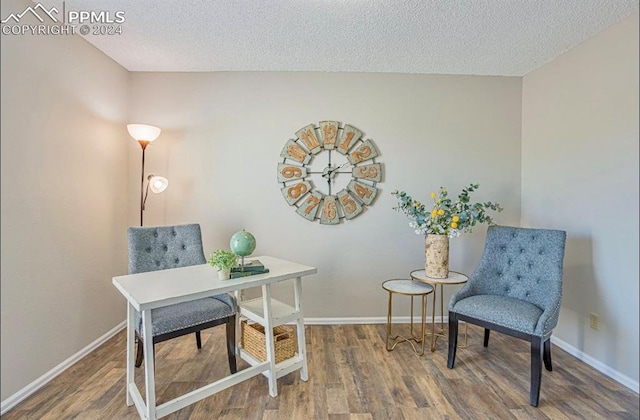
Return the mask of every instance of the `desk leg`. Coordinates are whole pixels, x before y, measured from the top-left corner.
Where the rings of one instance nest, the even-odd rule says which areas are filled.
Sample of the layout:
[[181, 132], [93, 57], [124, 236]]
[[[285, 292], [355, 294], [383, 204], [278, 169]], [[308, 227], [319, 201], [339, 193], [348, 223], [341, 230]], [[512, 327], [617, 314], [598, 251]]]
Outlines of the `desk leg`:
[[270, 364], [269, 371], [270, 373], [268, 378], [269, 382], [269, 393], [272, 397], [276, 397], [278, 395], [277, 388], [277, 379], [275, 357], [275, 351], [273, 331], [273, 325], [271, 301], [271, 285], [269, 284], [262, 285], [263, 305], [265, 324], [265, 334], [267, 359]]
[[301, 378], [304, 382], [308, 380], [308, 370], [306, 348], [304, 321], [304, 317], [302, 307], [302, 281], [301, 277], [296, 277], [294, 285], [294, 290], [295, 308], [298, 313], [298, 319], [296, 320], [297, 328], [298, 353], [302, 358], [303, 363], [301, 373]]
[[240, 337], [242, 337], [242, 331], [240, 325], [240, 318], [241, 312], [240, 307], [243, 297], [243, 292], [239, 290], [234, 291], [234, 295], [236, 303], [236, 309], [237, 311], [235, 321], [235, 335], [236, 341], [234, 345], [236, 357], [240, 355]]
[[128, 303], [127, 306], [127, 330], [126, 343], [127, 349], [126, 353], [127, 357], [126, 366], [126, 386], [125, 390], [126, 396], [126, 402], [127, 406], [132, 406], [134, 403], [130, 393], [130, 384], [134, 384], [135, 345], [135, 327], [134, 323], [135, 315], [135, 310], [132, 304]]
[[142, 311], [143, 335], [143, 345], [145, 369], [145, 380], [147, 415], [148, 420], [156, 420], [156, 397], [155, 393], [154, 356], [154, 351], [151, 318], [151, 310]]

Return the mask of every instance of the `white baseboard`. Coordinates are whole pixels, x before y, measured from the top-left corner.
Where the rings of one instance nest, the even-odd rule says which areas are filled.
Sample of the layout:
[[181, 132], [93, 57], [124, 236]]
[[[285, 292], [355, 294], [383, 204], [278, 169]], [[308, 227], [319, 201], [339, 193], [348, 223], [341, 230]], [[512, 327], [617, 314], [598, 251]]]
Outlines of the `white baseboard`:
[[636, 393], [639, 393], [639, 382], [615, 370], [573, 346], [555, 336], [552, 335], [551, 342], [568, 353], [599, 371], [607, 376], [623, 385]]
[[[343, 317], [339, 318], [311, 317], [305, 317], [305, 325], [341, 325], [350, 324], [354, 325], [371, 324], [386, 324], [387, 320], [386, 316], [381, 317]], [[394, 316], [392, 320], [392, 324], [407, 324], [411, 321], [409, 316]], [[420, 315], [414, 317], [414, 323], [420, 323]], [[440, 324], [440, 317], [435, 317], [435, 322]], [[427, 316], [427, 322], [431, 323], [431, 316]], [[443, 319], [448, 323], [448, 318], [446, 317]]]
[[126, 327], [126, 321], [123, 321], [115, 327], [78, 352], [67, 359], [19, 391], [0, 403], [0, 415], [4, 415], [9, 410], [28, 397], [37, 391], [53, 379], [84, 357], [96, 349]]
[[[5, 400], [0, 403], [0, 415], [4, 415], [10, 409], [34, 393], [68, 368], [104, 343], [126, 327], [126, 321], [123, 321], [111, 330], [36, 380]], [[639, 382], [615, 370], [553, 335], [552, 342], [558, 347], [633, 391], [639, 394]], [[388, 321], [385, 315], [381, 317], [313, 317], [305, 318], [305, 325], [342, 325], [384, 324]], [[410, 322], [410, 316], [393, 317], [393, 324], [400, 323], [406, 324]], [[413, 321], [418, 323], [421, 317], [415, 316]], [[436, 322], [440, 322], [441, 317], [436, 317]], [[448, 317], [444, 317], [444, 322], [448, 322]]]

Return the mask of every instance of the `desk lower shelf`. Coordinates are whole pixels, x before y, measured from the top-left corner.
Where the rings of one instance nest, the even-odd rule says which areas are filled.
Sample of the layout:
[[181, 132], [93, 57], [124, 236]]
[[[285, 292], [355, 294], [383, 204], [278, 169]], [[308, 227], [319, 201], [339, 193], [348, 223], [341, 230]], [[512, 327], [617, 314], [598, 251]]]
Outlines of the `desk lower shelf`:
[[[275, 368], [276, 374], [276, 379], [282, 377], [303, 367], [304, 361], [302, 357], [296, 353], [294, 356], [279, 363], [277, 363]], [[258, 360], [249, 353], [240, 347], [240, 357], [252, 366], [262, 365], [264, 362]], [[265, 377], [270, 378], [271, 375], [269, 369], [262, 372]]]
[[[300, 317], [300, 311], [298, 311], [293, 307], [276, 299], [271, 298], [271, 302], [273, 327], [274, 327], [298, 320]], [[240, 307], [241, 315], [264, 326], [264, 321], [265, 317], [262, 298], [257, 298], [240, 302]]]

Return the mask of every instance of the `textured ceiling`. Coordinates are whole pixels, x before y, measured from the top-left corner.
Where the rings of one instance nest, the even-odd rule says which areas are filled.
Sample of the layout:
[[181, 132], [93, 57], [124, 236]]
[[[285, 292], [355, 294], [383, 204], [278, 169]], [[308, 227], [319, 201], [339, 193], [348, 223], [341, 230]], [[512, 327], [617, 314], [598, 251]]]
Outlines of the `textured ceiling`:
[[[307, 71], [425, 73], [523, 76], [638, 9], [638, 0], [235, 0], [183, 0], [167, 1], [145, 0], [66, 0], [66, 10], [124, 11], [126, 20], [122, 25], [123, 35], [88, 35], [86, 39], [127, 69], [133, 71]], [[48, 5], [62, 4], [55, 1], [40, 1]]]

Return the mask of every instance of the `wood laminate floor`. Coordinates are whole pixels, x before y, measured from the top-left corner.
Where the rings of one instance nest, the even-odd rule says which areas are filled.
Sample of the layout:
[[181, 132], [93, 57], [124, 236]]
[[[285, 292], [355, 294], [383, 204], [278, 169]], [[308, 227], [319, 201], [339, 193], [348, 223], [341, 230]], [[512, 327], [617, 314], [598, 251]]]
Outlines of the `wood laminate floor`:
[[[538, 409], [529, 405], [530, 348], [529, 343], [493, 332], [488, 349], [482, 346], [482, 329], [469, 326], [469, 347], [459, 350], [454, 370], [446, 369], [447, 343], [441, 338], [434, 353], [427, 350], [423, 356], [416, 356], [407, 343], [398, 345], [394, 351], [386, 352], [384, 343], [385, 325], [315, 325], [306, 327], [310, 377], [308, 382], [302, 382], [297, 371], [278, 380], [279, 397], [269, 397], [267, 379], [260, 375], [165, 417], [169, 419], [455, 419], [639, 419], [639, 399], [638, 395], [554, 346], [552, 350], [554, 372], [543, 371], [541, 396]], [[1, 419], [138, 419], [135, 408], [125, 405], [125, 335], [124, 330], [4, 415]], [[158, 344], [156, 374], [158, 403], [161, 403], [226, 375], [228, 368], [224, 346], [224, 326], [202, 332], [203, 348], [198, 352], [193, 334]], [[143, 367], [136, 371], [136, 382], [144, 395]], [[239, 370], [248, 365], [239, 359]]]

